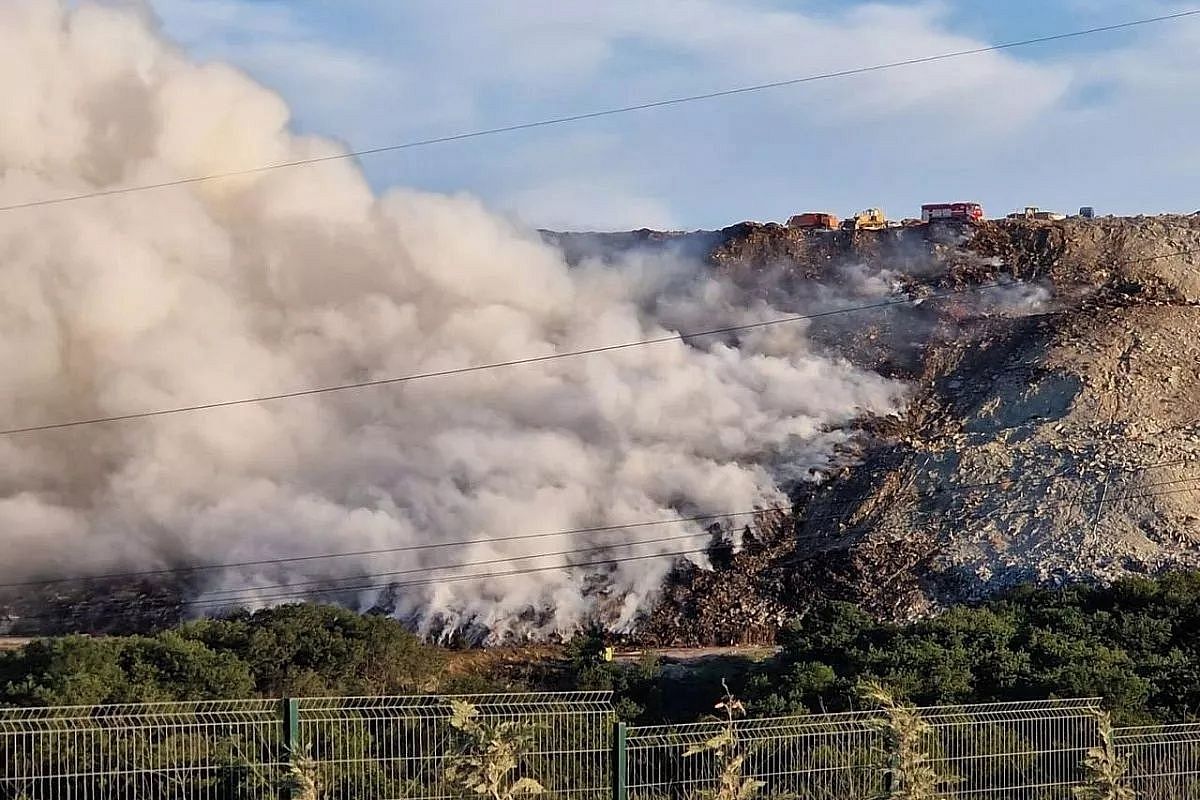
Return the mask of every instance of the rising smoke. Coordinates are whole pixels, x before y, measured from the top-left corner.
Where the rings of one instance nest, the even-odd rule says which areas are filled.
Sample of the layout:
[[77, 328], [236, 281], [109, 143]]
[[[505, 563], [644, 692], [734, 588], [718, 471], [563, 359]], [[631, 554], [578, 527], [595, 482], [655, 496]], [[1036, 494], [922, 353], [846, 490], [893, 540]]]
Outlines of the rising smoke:
[[[207, 572], [197, 596], [339, 577], [505, 558], [485, 571], [561, 565], [564, 569], [511, 577], [404, 587], [394, 593], [396, 612], [425, 627], [468, 624], [538, 634], [568, 628], [603, 610], [612, 625], [626, 624], [654, 593], [673, 559], [630, 561], [607, 568], [566, 568], [598, 555], [538, 555], [703, 530], [697, 523], [537, 540], [502, 541], [519, 534], [749, 509], [785, 499], [765, 463], [825, 466], [857, 415], [893, 412], [902, 400], [900, 386], [812, 352], [798, 323], [749, 332], [738, 342], [696, 340], [351, 392], [142, 420], [0, 437], [0, 578], [12, 580], [489, 538], [471, 546]], [[376, 197], [355, 165], [343, 161], [163, 190], [4, 212], [0, 219], [0, 427], [8, 428], [193, 404], [549, 354], [764, 318], [772, 309], [738, 307], [725, 287], [682, 260], [640, 258], [568, 269], [557, 251], [469, 199], [398, 190]], [[5, 75], [4, 122], [0, 127], [0, 205], [336, 153], [336, 143], [291, 134], [283, 101], [227, 65], [193, 63], [158, 37], [139, 14], [86, 3], [73, 10], [52, 0], [7, 0], [0, 8], [0, 74]], [[614, 556], [667, 553], [704, 545], [697, 539], [613, 549]], [[366, 590], [343, 600], [369, 607], [381, 592]], [[606, 592], [584, 590], [601, 570]], [[259, 589], [263, 603], [281, 590]]]

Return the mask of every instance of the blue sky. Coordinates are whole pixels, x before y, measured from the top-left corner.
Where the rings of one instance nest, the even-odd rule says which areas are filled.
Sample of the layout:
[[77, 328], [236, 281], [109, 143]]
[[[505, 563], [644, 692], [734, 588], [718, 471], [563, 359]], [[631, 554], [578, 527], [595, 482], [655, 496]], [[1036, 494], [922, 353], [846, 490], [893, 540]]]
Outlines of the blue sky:
[[[1071, 210], [1086, 204], [1114, 214], [1199, 209], [1200, 152], [1192, 143], [1200, 114], [1194, 75], [1200, 74], [1200, 17], [1174, 23], [678, 107], [382, 155], [363, 162], [374, 184], [476, 194], [496, 209], [536, 225], [579, 228], [712, 227], [743, 219], [782, 219], [801, 209], [851, 210], [877, 204], [897, 218], [916, 214], [920, 202], [977, 198], [995, 215], [1028, 204]], [[785, 2], [781, 0], [503, 0], [340, 0], [150, 0], [167, 34], [197, 58], [231, 61], [283, 95], [293, 107], [296, 129], [333, 136], [360, 148], [1008, 41], [1181, 10], [1178, 4], [1121, 0], [934, 0], [930, 2]]]

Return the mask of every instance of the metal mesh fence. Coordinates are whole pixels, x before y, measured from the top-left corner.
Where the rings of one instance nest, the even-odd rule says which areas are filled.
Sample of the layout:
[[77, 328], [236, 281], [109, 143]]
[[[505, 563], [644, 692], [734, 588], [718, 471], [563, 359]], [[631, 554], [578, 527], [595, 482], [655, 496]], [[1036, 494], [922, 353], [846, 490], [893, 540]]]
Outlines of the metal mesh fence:
[[1098, 733], [1095, 712], [1101, 707], [1098, 699], [1084, 699], [960, 706], [947, 706], [919, 709], [921, 718], [930, 725], [927, 748], [934, 770], [944, 779], [941, 789], [942, 796], [977, 800], [1000, 798], [1007, 800], [1070, 800], [1073, 789], [1086, 779], [1082, 763], [1088, 749], [1096, 744]]
[[[0, 709], [0, 800], [283, 800], [298, 775], [313, 783], [322, 800], [450, 800], [464, 795], [447, 780], [447, 769], [463, 752], [463, 735], [450, 725], [453, 698], [470, 703], [482, 723], [520, 722], [531, 738], [504, 779], [532, 778], [545, 787], [545, 798], [627, 798], [631, 800], [696, 800], [749, 778], [762, 783], [752, 795], [758, 800], [865, 800], [889, 795], [889, 769], [898, 765], [895, 718], [882, 711], [741, 720], [733, 724], [735, 743], [722, 757], [705, 744], [726, 731], [725, 722], [621, 728], [615, 739], [611, 698], [606, 692], [546, 694], [264, 700], [17, 709]], [[917, 748], [942, 781], [938, 796], [974, 800], [1066, 800], [1088, 777], [1081, 766], [1088, 749], [1100, 744], [1095, 699], [917, 708], [924, 727]], [[1114, 746], [1130, 763], [1124, 781], [1143, 800], [1181, 800], [1200, 797], [1200, 723], [1115, 729]], [[741, 759], [731, 772], [729, 751]]]
[[279, 701], [255, 700], [46, 708], [0, 709], [0, 800], [107, 800], [118, 798], [201, 800], [245, 800], [274, 797], [281, 780]]
[[[864, 800], [880, 796], [884, 779], [876, 763], [882, 742], [877, 724], [878, 715], [871, 713], [851, 713], [735, 721], [733, 728], [737, 742], [734, 749], [745, 758], [739, 770], [740, 777], [763, 781], [759, 797], [796, 797], [817, 800]], [[630, 800], [685, 799], [714, 791], [720, 783], [724, 764], [712, 750], [701, 749], [704, 743], [725, 732], [726, 724], [722, 722], [667, 726], [632, 727], [627, 734], [628, 790]]]
[[[724, 722], [630, 728], [628, 734], [628, 790], [632, 800], [683, 800], [715, 792], [733, 755], [742, 757], [735, 780], [753, 779], [762, 782], [756, 797], [816, 800], [863, 800], [887, 795], [892, 730], [884, 711], [737, 721], [731, 726], [737, 743], [724, 759], [702, 745], [727, 730]], [[1056, 701], [925, 708], [916, 711], [929, 728], [919, 749], [942, 779], [939, 796], [971, 799], [1058, 800], [1071, 797], [1071, 789], [1085, 779], [1081, 764], [1087, 749], [1096, 743], [1095, 700]]]
[[1119, 754], [1129, 760], [1125, 782], [1137, 792], [1138, 797], [1148, 800], [1191, 800], [1200, 797], [1200, 723], [1119, 728], [1114, 731], [1114, 743]]
[[[451, 706], [447, 697], [418, 696], [374, 698], [315, 698], [299, 700], [298, 751], [302, 759], [311, 759], [322, 798], [345, 800], [400, 798], [443, 800], [462, 796], [446, 783], [447, 759], [456, 746], [456, 731], [450, 726]], [[510, 778], [531, 777], [546, 789], [540, 797], [606, 797], [610, 790], [610, 737], [614, 718], [610, 692], [575, 692], [552, 694], [504, 694], [455, 697], [472, 705], [484, 721], [520, 721], [529, 725], [535, 738]]]

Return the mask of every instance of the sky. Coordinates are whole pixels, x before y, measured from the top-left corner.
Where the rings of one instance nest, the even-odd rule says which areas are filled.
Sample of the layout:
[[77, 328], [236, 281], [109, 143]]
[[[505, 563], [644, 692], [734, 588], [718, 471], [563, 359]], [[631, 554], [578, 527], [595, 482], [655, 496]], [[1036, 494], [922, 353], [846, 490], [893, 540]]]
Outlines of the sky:
[[[841, 214], [879, 205], [894, 219], [918, 215], [921, 202], [979, 200], [991, 216], [1029, 205], [1068, 211], [1090, 204], [1100, 213], [1192, 212], [1199, 208], [1200, 150], [1194, 144], [1200, 109], [1194, 75], [1200, 74], [1200, 16], [1181, 21], [564, 125], [365, 157], [362, 165], [377, 189], [398, 186], [478, 196], [492, 208], [534, 226], [564, 229], [713, 228], [746, 219], [781, 221], [801, 210], [828, 210]], [[933, 0], [929, 2], [786, 2], [782, 0], [403, 0], [139, 0], [150, 5], [168, 36], [196, 58], [230, 61], [282, 95], [292, 107], [296, 130], [331, 136], [360, 149], [898, 60], [1115, 23], [1192, 7], [1149, 0]]]

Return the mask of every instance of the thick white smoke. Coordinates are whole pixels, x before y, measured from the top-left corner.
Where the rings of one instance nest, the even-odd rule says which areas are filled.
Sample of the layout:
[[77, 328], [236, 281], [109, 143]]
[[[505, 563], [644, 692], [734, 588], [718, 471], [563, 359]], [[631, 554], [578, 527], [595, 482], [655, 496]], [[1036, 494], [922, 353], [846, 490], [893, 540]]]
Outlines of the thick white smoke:
[[[624, 623], [653, 595], [672, 559], [629, 561], [606, 570], [606, 593], [583, 590], [597, 570], [565, 567], [600, 555], [538, 555], [701, 530], [685, 524], [546, 539], [503, 541], [518, 534], [748, 509], [784, 499], [765, 463], [823, 466], [845, 435], [838, 430], [861, 413], [890, 413], [900, 401], [900, 387], [809, 351], [801, 325], [781, 325], [746, 335], [737, 349], [726, 341], [679, 342], [358, 391], [141, 420], [0, 437], [0, 576], [3, 580], [258, 559], [485, 538], [471, 546], [241, 569], [206, 575], [203, 597], [231, 590], [495, 559], [509, 560], [474, 572], [563, 565], [564, 569], [513, 577], [401, 587], [397, 611], [427, 625], [460, 622], [535, 632], [567, 628], [604, 607]], [[722, 286], [678, 262], [631, 260], [623, 266], [567, 268], [557, 252], [469, 199], [395, 191], [375, 197], [355, 165], [344, 161], [153, 191], [0, 213], [0, 427], [8, 428], [179, 406], [556, 353], [764, 317], [771, 309], [737, 309]], [[86, 3], [74, 11], [53, 0], [6, 0], [0, 7], [0, 77], [4, 108], [0, 134], [0, 205], [336, 153], [337, 144], [288, 132], [288, 111], [281, 99], [224, 64], [194, 64], [158, 37], [137, 14]], [[703, 545], [701, 538], [614, 549], [615, 556], [668, 553]], [[380, 593], [364, 590], [358, 601], [370, 605]]]

